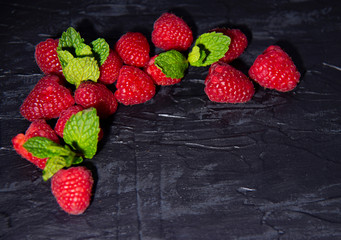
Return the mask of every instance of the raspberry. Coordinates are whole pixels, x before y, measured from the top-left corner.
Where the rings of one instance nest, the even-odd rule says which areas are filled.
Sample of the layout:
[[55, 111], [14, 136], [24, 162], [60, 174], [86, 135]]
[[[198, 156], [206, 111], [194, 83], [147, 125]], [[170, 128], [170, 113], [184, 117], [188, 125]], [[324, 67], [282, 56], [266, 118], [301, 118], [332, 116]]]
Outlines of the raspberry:
[[101, 118], [106, 118], [113, 114], [117, 109], [118, 103], [114, 96], [113, 92], [109, 89], [103, 84], [90, 81], [82, 82], [75, 92], [75, 99], [76, 103], [84, 107], [84, 108], [88, 108], [92, 107], [96, 108], [98, 116]]
[[180, 82], [181, 81], [181, 77], [180, 79], [170, 78], [165, 75], [160, 68], [159, 68], [154, 64], [155, 60], [155, 58], [159, 55], [157, 55], [152, 58], [151, 58], [146, 67], [145, 70], [152, 78], [157, 85], [161, 85], [165, 86], [168, 85], [172, 85]]
[[45, 120], [41, 119], [39, 119], [31, 123], [29, 127], [24, 134], [21, 133], [15, 136], [12, 140], [13, 147], [19, 155], [31, 162], [41, 169], [44, 169], [46, 164], [47, 158], [43, 158], [45, 159], [35, 157], [23, 147], [23, 144], [30, 138], [39, 136], [41, 137], [45, 137], [57, 143], [59, 143], [59, 139], [58, 137], [51, 127], [47, 124]]
[[185, 21], [181, 18], [171, 13], [163, 13], [155, 22], [153, 28], [152, 37], [152, 41], [156, 47], [160, 48], [164, 50], [169, 50], [174, 49], [180, 51], [184, 51], [188, 49], [191, 45], [193, 41], [193, 36], [191, 30]]
[[48, 39], [44, 41], [39, 43], [35, 48], [35, 57], [37, 64], [43, 73], [48, 74], [57, 74], [62, 75], [62, 68], [59, 59], [57, 55], [57, 49], [59, 41], [58, 39]]
[[227, 64], [222, 62], [219, 62], [212, 64], [209, 70], [209, 73], [205, 81], [205, 91], [210, 100], [215, 102], [226, 103], [243, 103], [249, 101], [252, 97], [255, 91], [252, 83], [247, 76], [238, 70]]
[[144, 67], [148, 62], [150, 58], [149, 54], [150, 50], [150, 47], [148, 41], [145, 36], [141, 33], [137, 32], [129, 32], [121, 36], [121, 37], [117, 42], [115, 47], [117, 52], [125, 64], [134, 66], [139, 67]]
[[285, 92], [293, 90], [297, 85], [300, 78], [300, 74], [290, 56], [278, 46], [270, 46], [260, 55], [259, 55], [249, 70], [249, 76], [258, 83], [265, 88], [274, 89], [278, 91]]
[[53, 194], [61, 208], [66, 212], [73, 215], [78, 215], [83, 213], [87, 209], [90, 204], [91, 195], [93, 183], [94, 182], [91, 171], [83, 167], [72, 167], [68, 169], [62, 169], [57, 172], [52, 178], [51, 183], [51, 189]]
[[73, 105], [75, 106], [72, 106], [62, 112], [61, 112], [60, 116], [57, 121], [54, 129], [57, 135], [63, 138], [63, 133], [66, 122], [68, 121], [71, 116], [83, 110], [84, 109], [82, 106], [78, 105]]
[[64, 110], [73, 105], [75, 102], [70, 90], [60, 84], [61, 81], [59, 77], [55, 75], [47, 75], [38, 81], [38, 82], [33, 89], [29, 94], [25, 100], [20, 108], [20, 112], [27, 120], [32, 121], [39, 119], [46, 119], [46, 120], [59, 117], [59, 114]]
[[119, 71], [123, 64], [122, 60], [114, 50], [110, 49], [109, 54], [107, 58], [104, 63], [100, 66], [100, 76], [98, 80], [98, 82], [105, 84], [110, 84], [114, 83], [117, 79], [119, 74]]
[[217, 28], [210, 31], [220, 32], [227, 36], [231, 37], [231, 42], [229, 46], [229, 48], [224, 57], [219, 60], [224, 62], [228, 63], [237, 58], [243, 53], [246, 48], [248, 44], [247, 38], [244, 33], [241, 30], [237, 29], [233, 29]]
[[155, 94], [155, 86], [152, 80], [148, 74], [138, 68], [131, 66], [123, 66], [120, 71], [120, 74], [117, 81], [116, 88], [117, 86], [117, 91], [115, 92], [115, 96], [118, 101], [126, 105], [130, 105], [143, 103], [151, 99]]

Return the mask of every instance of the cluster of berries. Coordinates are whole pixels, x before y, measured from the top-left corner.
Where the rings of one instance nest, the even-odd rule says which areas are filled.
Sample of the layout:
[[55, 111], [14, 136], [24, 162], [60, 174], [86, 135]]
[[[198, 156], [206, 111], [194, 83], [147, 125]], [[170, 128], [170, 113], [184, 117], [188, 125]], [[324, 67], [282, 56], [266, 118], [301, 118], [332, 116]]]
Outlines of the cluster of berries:
[[[241, 103], [249, 101], [255, 92], [252, 80], [240, 71], [228, 64], [240, 56], [249, 44], [243, 32], [238, 29], [217, 28], [199, 36], [187, 58], [182, 54], [191, 47], [193, 42], [192, 31], [183, 19], [171, 13], [164, 13], [154, 23], [152, 35], [152, 43], [164, 52], [151, 57], [149, 43], [144, 35], [138, 32], [129, 32], [123, 35], [111, 49], [104, 39], [97, 39], [89, 47], [73, 28], [69, 28], [60, 39], [48, 39], [36, 45], [35, 56], [37, 64], [45, 75], [35, 86], [24, 101], [20, 109], [20, 114], [32, 123], [24, 134], [20, 133], [12, 139], [14, 149], [23, 157], [45, 171], [47, 175], [46, 179], [52, 177], [51, 185], [53, 194], [62, 209], [71, 214], [82, 214], [90, 204], [93, 179], [90, 171], [82, 166], [69, 167], [84, 157], [91, 158], [97, 149], [88, 154], [86, 148], [96, 144], [103, 137], [103, 132], [98, 126], [98, 131], [91, 132], [91, 136], [95, 135], [95, 143], [83, 142], [88, 133], [72, 131], [79, 125], [84, 124], [83, 131], [88, 131], [89, 125], [82, 117], [81, 112], [94, 108], [99, 120], [107, 118], [117, 110], [118, 104], [131, 105], [143, 103], [151, 99], [155, 94], [157, 85], [171, 85], [181, 82], [189, 65], [197, 67], [211, 65], [205, 81], [205, 92], [211, 101], [229, 103]], [[249, 71], [249, 76], [263, 87], [283, 91], [290, 91], [298, 84], [300, 75], [290, 57], [279, 46], [270, 46], [263, 54], [258, 57]], [[51, 119], [57, 119], [54, 129], [46, 122]], [[61, 138], [72, 146], [60, 147]], [[69, 83], [75, 84], [75, 91], [71, 90]], [[72, 148], [81, 152], [82, 154], [71, 152]], [[116, 90], [112, 91], [107, 85], [113, 85]], [[76, 140], [77, 146], [72, 145]]]

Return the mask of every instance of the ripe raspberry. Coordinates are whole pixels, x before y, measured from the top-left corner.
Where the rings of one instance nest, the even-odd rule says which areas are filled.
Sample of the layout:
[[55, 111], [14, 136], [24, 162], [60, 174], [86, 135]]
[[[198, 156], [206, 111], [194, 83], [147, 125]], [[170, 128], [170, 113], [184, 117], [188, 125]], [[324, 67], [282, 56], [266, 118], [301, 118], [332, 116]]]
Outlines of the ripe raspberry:
[[[70, 119], [70, 117], [84, 109], [81, 105], [75, 105], [68, 108], [68, 109], [63, 111], [57, 121], [54, 129], [57, 135], [63, 138], [63, 133], [65, 126], [66, 122]], [[99, 138], [97, 139], [101, 140], [102, 139], [104, 134], [102, 129], [100, 129], [99, 136]]]
[[118, 54], [121, 58], [125, 64], [134, 66], [139, 67], [144, 67], [148, 62], [150, 58], [149, 54], [150, 50], [150, 47], [148, 41], [145, 36], [141, 33], [137, 32], [129, 32], [121, 36], [121, 37], [117, 42], [115, 48]]
[[244, 33], [241, 30], [237, 29], [233, 29], [217, 28], [210, 31], [220, 32], [227, 36], [231, 37], [231, 42], [229, 46], [229, 48], [224, 57], [219, 60], [228, 63], [237, 58], [243, 53], [246, 48], [248, 44], [247, 38]]
[[111, 115], [116, 111], [118, 104], [116, 100], [112, 91], [110, 90], [103, 84], [90, 81], [85, 81], [87, 82], [82, 82], [75, 92], [75, 99], [76, 103], [84, 107], [84, 108], [88, 108], [93, 107], [97, 109], [97, 113], [100, 118], [106, 118]]
[[241, 103], [249, 101], [252, 97], [255, 91], [252, 83], [247, 76], [238, 70], [227, 64], [222, 62], [217, 62], [212, 64], [210, 68], [209, 73], [205, 81], [205, 91], [210, 100], [215, 102], [228, 103]]
[[57, 118], [62, 111], [75, 104], [75, 102], [70, 90], [63, 86], [59, 84], [61, 81], [58, 76], [54, 75], [47, 75], [38, 81], [36, 85], [24, 101], [20, 108], [20, 112], [27, 120], [32, 121], [39, 119], [48, 119]]
[[300, 74], [297, 69], [295, 65], [289, 55], [278, 46], [270, 46], [260, 55], [259, 55], [249, 70], [249, 76], [258, 83], [265, 88], [274, 89], [283, 92], [291, 91], [296, 87], [298, 83], [300, 78]]
[[180, 79], [175, 79], [167, 77], [166, 76], [162, 71], [160, 68], [159, 68], [154, 64], [155, 60], [155, 58], [159, 55], [157, 55], [152, 58], [151, 58], [146, 67], [145, 70], [151, 77], [157, 85], [161, 85], [165, 86], [168, 85], [172, 85], [180, 82], [181, 81], [181, 77]]
[[98, 80], [98, 82], [105, 84], [110, 84], [114, 83], [117, 79], [119, 74], [119, 71], [123, 64], [122, 60], [114, 50], [110, 49], [109, 54], [107, 58], [104, 63], [100, 66], [100, 76]]
[[29, 127], [24, 134], [21, 133], [15, 136], [12, 140], [13, 147], [19, 155], [31, 162], [41, 169], [44, 169], [46, 164], [47, 158], [43, 158], [45, 159], [35, 157], [23, 147], [23, 144], [29, 139], [36, 136], [45, 137], [57, 143], [59, 143], [59, 139], [58, 137], [51, 127], [47, 124], [45, 120], [41, 119], [40, 119], [31, 123]]
[[153, 28], [152, 37], [152, 41], [156, 47], [160, 48], [164, 50], [169, 50], [174, 49], [180, 51], [184, 51], [188, 49], [191, 45], [193, 41], [193, 37], [191, 29], [183, 19], [171, 13], [163, 13], [155, 22]]
[[61, 112], [61, 113], [57, 121], [54, 129], [57, 135], [63, 138], [63, 133], [66, 122], [68, 121], [71, 116], [83, 110], [84, 109], [82, 106], [78, 105], [73, 105], [67, 109]]
[[51, 189], [53, 194], [61, 208], [66, 212], [73, 215], [78, 215], [83, 213], [87, 209], [90, 204], [91, 195], [93, 183], [94, 182], [91, 171], [83, 167], [72, 167], [68, 169], [62, 169], [57, 172], [52, 178], [51, 183]]
[[152, 80], [148, 74], [138, 68], [131, 66], [123, 66], [120, 71], [116, 86], [117, 89], [115, 93], [115, 96], [118, 101], [126, 105], [130, 105], [143, 103], [151, 99], [155, 94], [155, 86]]
[[57, 55], [57, 49], [59, 41], [58, 39], [48, 39], [44, 41], [39, 43], [35, 48], [35, 57], [37, 64], [43, 73], [48, 74], [57, 74], [62, 75], [62, 68], [59, 59]]

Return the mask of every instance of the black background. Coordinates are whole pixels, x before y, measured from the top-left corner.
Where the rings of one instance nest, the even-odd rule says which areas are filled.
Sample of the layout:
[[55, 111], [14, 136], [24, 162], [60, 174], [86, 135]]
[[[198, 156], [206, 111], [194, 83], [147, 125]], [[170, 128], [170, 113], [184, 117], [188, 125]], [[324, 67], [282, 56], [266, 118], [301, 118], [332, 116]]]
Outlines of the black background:
[[[246, 0], [216, 1], [138, 1], [20, 1], [0, 1], [0, 82], [1, 86], [0, 139], [0, 239], [138, 239], [142, 240], [171, 239], [334, 239], [341, 239], [341, 56], [341, 5], [339, 1], [250, 1]], [[173, 86], [159, 87], [156, 96], [147, 103], [128, 107], [121, 105], [113, 116], [102, 123], [105, 134], [95, 158], [84, 163], [93, 171], [96, 181], [93, 201], [85, 213], [79, 216], [68, 215], [59, 208], [50, 190], [50, 181], [44, 182], [41, 177], [41, 171], [16, 153], [11, 146], [11, 138], [27, 129], [30, 123], [20, 115], [19, 108], [26, 96], [43, 75], [34, 61], [34, 46], [47, 38], [57, 38], [70, 26], [76, 27], [87, 43], [101, 36], [113, 46], [120, 36], [129, 31], [141, 31], [150, 40], [153, 23], [162, 13], [168, 11], [173, 12], [184, 19], [193, 30], [195, 37], [217, 26], [240, 28], [248, 37], [249, 45], [244, 54], [231, 64], [246, 73], [256, 57], [270, 45], [278, 44], [290, 54], [302, 75], [301, 81], [294, 91], [283, 93], [264, 89], [255, 84], [256, 93], [251, 101], [245, 104], [221, 104], [210, 102], [204, 92], [204, 81], [208, 68], [190, 67], [182, 82]], [[160, 50], [152, 48], [152, 54]]]

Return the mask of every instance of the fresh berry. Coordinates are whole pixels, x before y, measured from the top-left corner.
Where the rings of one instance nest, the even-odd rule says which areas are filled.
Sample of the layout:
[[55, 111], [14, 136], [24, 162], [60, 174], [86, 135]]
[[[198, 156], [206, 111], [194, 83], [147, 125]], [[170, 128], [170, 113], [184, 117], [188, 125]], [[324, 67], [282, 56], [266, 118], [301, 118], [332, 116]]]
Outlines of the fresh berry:
[[278, 91], [285, 92], [293, 90], [297, 85], [300, 78], [300, 74], [290, 56], [278, 46], [273, 45], [268, 47], [262, 54], [258, 56], [253, 64], [249, 70], [249, 76], [258, 83], [265, 88], [274, 89]]
[[46, 164], [47, 158], [43, 158], [45, 159], [35, 157], [23, 147], [23, 144], [30, 138], [39, 136], [40, 137], [45, 137], [57, 143], [59, 143], [59, 139], [58, 137], [52, 128], [47, 124], [45, 120], [41, 119], [40, 119], [31, 123], [29, 127], [24, 134], [21, 133], [17, 135], [12, 139], [12, 143], [14, 148], [19, 155], [31, 162], [41, 169], [44, 169]]
[[58, 203], [63, 210], [68, 213], [74, 215], [78, 215], [83, 213], [87, 209], [90, 204], [92, 188], [94, 182], [91, 171], [84, 167], [72, 167], [68, 169], [62, 169], [57, 172], [52, 178], [51, 185], [52, 192]]
[[57, 118], [62, 111], [75, 104], [75, 102], [70, 90], [60, 84], [61, 81], [59, 77], [55, 75], [47, 75], [38, 81], [38, 82], [33, 89], [29, 94], [25, 100], [20, 108], [20, 112], [27, 120], [32, 121], [39, 119], [48, 119]]
[[180, 51], [184, 51], [188, 49], [191, 45], [193, 41], [193, 37], [191, 29], [183, 19], [171, 13], [163, 13], [155, 22], [153, 28], [152, 37], [152, 41], [156, 47], [160, 48], [164, 50], [169, 50], [174, 49]]
[[145, 69], [146, 72], [151, 76], [155, 83], [155, 84], [160, 85], [166, 86], [167, 85], [172, 85], [180, 82], [182, 78], [178, 79], [167, 77], [166, 76], [159, 67], [156, 66], [154, 62], [155, 62], [155, 58], [159, 55], [155, 55], [157, 56], [152, 57], [148, 63]]
[[133, 66], [123, 66], [120, 71], [116, 86], [117, 89], [115, 93], [115, 96], [117, 100], [125, 105], [130, 105], [143, 103], [151, 99], [155, 94], [155, 86], [153, 81], [148, 74], [140, 69]]
[[96, 108], [98, 116], [101, 118], [106, 118], [111, 115], [117, 110], [118, 104], [114, 96], [113, 92], [109, 89], [103, 84], [90, 81], [82, 82], [75, 92], [75, 99], [76, 103], [84, 107], [84, 108], [88, 108], [92, 107]]
[[63, 133], [66, 122], [68, 121], [71, 116], [83, 110], [84, 108], [80, 105], [73, 105], [67, 109], [61, 112], [61, 113], [57, 121], [54, 129], [57, 135], [63, 138]]
[[251, 99], [255, 92], [253, 84], [246, 75], [226, 63], [222, 62], [217, 62], [212, 64], [210, 68], [209, 73], [205, 81], [205, 91], [210, 100], [215, 102], [226, 103], [243, 103], [248, 101]]
[[125, 64], [138, 67], [144, 67], [148, 62], [150, 58], [149, 53], [150, 51], [150, 47], [147, 39], [142, 33], [136, 32], [129, 32], [121, 36], [121, 37], [117, 42], [115, 48], [118, 54], [121, 58]]
[[[70, 117], [84, 109], [81, 105], [75, 105], [68, 108], [68, 109], [63, 111], [57, 121], [54, 129], [57, 135], [63, 138], [63, 134], [66, 122], [70, 119]], [[98, 140], [99, 139], [100, 140], [103, 138], [104, 134], [102, 129], [100, 129], [99, 136]]]
[[220, 32], [229, 37], [230, 37], [231, 41], [228, 51], [226, 52], [224, 57], [219, 60], [224, 62], [228, 63], [237, 58], [243, 53], [246, 48], [248, 44], [248, 42], [247, 38], [244, 33], [241, 30], [237, 29], [233, 29], [217, 28], [210, 31]]
[[39, 43], [35, 48], [35, 57], [37, 64], [43, 73], [48, 74], [57, 74], [62, 75], [62, 68], [59, 59], [57, 55], [57, 49], [59, 41], [58, 39], [48, 39], [44, 41]]
[[119, 71], [123, 64], [122, 60], [119, 56], [114, 50], [110, 49], [109, 54], [107, 58], [104, 63], [100, 66], [100, 76], [98, 80], [98, 82], [105, 84], [110, 84], [114, 83], [117, 79], [118, 77]]

